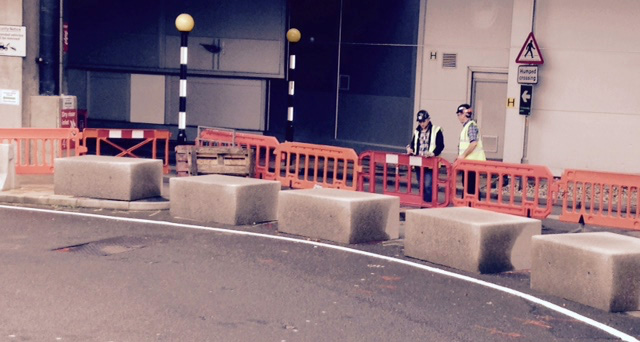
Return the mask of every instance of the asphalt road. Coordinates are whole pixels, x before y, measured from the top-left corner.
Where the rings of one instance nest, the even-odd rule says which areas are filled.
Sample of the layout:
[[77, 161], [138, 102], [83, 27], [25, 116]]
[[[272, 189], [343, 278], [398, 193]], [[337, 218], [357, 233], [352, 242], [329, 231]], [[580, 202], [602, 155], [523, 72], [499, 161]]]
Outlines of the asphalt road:
[[0, 341], [388, 341], [605, 341], [640, 338], [640, 318], [622, 313], [609, 313], [558, 298], [542, 295], [529, 289], [529, 277], [526, 272], [491, 275], [470, 274], [402, 256], [402, 241], [346, 246], [322, 243], [278, 234], [275, 224], [231, 227], [172, 219], [167, 212], [124, 212], [100, 210], [65, 211], [0, 206]]

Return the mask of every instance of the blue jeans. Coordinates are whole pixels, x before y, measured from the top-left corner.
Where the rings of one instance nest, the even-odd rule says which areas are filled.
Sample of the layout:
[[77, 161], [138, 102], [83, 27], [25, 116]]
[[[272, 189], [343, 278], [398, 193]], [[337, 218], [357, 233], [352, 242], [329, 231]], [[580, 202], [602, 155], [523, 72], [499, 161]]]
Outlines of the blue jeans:
[[432, 174], [433, 170], [425, 167], [424, 172], [424, 187], [423, 198], [425, 202], [431, 202], [432, 200], [433, 179], [433, 175]]

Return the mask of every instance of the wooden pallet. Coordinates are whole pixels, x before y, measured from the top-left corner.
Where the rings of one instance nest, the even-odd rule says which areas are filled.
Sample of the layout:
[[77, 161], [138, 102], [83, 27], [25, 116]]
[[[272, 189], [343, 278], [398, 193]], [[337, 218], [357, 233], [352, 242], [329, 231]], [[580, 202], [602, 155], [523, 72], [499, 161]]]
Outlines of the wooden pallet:
[[243, 176], [253, 176], [255, 168], [254, 151], [249, 149], [244, 149], [237, 147], [211, 147], [205, 146], [201, 147], [185, 145], [176, 147], [176, 171], [179, 176], [185, 176], [207, 174], [219, 174]]

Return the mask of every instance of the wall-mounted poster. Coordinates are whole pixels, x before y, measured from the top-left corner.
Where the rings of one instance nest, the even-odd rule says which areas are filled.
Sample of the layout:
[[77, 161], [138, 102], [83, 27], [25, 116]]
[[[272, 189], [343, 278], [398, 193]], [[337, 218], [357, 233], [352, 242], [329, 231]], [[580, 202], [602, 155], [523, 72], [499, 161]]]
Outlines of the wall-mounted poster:
[[22, 26], [12, 26], [0, 25], [0, 55], [11, 56], [26, 57], [26, 27]]

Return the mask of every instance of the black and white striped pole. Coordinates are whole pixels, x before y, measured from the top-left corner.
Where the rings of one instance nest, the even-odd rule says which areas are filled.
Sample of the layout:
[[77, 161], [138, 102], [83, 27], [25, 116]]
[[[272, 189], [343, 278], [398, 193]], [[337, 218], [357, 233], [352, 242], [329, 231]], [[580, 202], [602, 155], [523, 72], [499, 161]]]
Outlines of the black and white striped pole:
[[301, 34], [299, 30], [294, 28], [292, 28], [287, 31], [286, 36], [288, 41], [292, 44], [289, 49], [290, 53], [289, 60], [289, 72], [288, 103], [287, 123], [285, 137], [285, 141], [293, 141], [294, 131], [293, 121], [294, 117], [294, 106], [295, 84], [294, 75], [295, 77], [295, 72], [296, 56], [293, 50], [293, 44], [299, 42], [301, 38]]
[[188, 47], [188, 35], [192, 30], [194, 26], [194, 20], [189, 14], [183, 13], [178, 16], [175, 21], [176, 28], [181, 32], [180, 61], [179, 106], [178, 126], [179, 130], [177, 140], [177, 145], [183, 145], [187, 143], [186, 128], [186, 105], [187, 75]]

